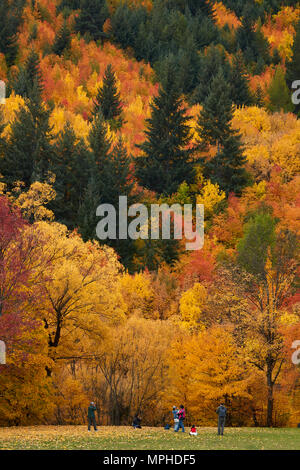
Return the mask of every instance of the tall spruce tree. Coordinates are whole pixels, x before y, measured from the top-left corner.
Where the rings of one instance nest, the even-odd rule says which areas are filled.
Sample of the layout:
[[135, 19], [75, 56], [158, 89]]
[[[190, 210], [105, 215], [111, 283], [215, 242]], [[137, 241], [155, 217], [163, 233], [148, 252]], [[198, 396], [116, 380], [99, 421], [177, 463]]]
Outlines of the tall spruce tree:
[[203, 103], [208, 95], [209, 91], [209, 86], [220, 68], [222, 68], [225, 80], [230, 81], [230, 76], [231, 70], [230, 65], [226, 57], [225, 51], [223, 47], [215, 46], [212, 45], [208, 47], [206, 52], [200, 55], [200, 61], [198, 79], [198, 83], [195, 89], [191, 99], [192, 104], [199, 103]]
[[13, 2], [8, 0], [1, 0], [0, 5], [0, 17], [1, 21], [0, 34], [0, 53], [4, 54], [8, 65], [12, 65], [16, 58], [18, 50], [17, 37], [18, 29], [22, 22], [22, 14], [25, 0], [14, 0]]
[[204, 175], [214, 183], [218, 183], [221, 189], [227, 193], [232, 192], [239, 194], [249, 179], [244, 167], [246, 159], [243, 153], [243, 148], [240, 135], [233, 129], [231, 123], [233, 116], [233, 105], [230, 96], [230, 85], [224, 80], [224, 76], [221, 68], [211, 84], [210, 92], [203, 105], [203, 108], [198, 118], [198, 133], [202, 141], [203, 150], [209, 145], [213, 145], [217, 147], [217, 151], [215, 156], [209, 160], [204, 161]]
[[110, 121], [116, 125], [116, 127], [120, 127], [122, 123], [122, 106], [117, 86], [117, 80], [111, 64], [109, 64], [106, 69], [103, 79], [103, 83], [101, 87], [99, 87], [97, 95], [94, 104], [94, 114], [102, 113], [105, 120]]
[[98, 171], [102, 171], [104, 164], [108, 157], [112, 143], [110, 139], [107, 134], [107, 127], [102, 114], [100, 113], [95, 116], [90, 132], [88, 139], [89, 143], [92, 153], [92, 157], [98, 170]]
[[245, 3], [242, 14], [242, 21], [236, 32], [236, 37], [237, 49], [243, 51], [246, 64], [253, 64], [259, 59], [263, 60], [264, 63], [271, 63], [271, 58], [269, 44], [261, 30], [261, 24], [256, 24], [257, 17], [256, 6], [252, 3]]
[[[290, 90], [292, 96], [293, 90], [292, 85], [295, 80], [300, 80], [300, 21], [299, 21], [296, 28], [296, 34], [294, 40], [292, 51], [292, 60], [289, 62], [287, 62], [286, 70], [286, 74], [287, 84]], [[294, 108], [294, 112], [299, 115], [300, 113], [300, 104], [296, 104]]]
[[285, 78], [285, 74], [280, 66], [276, 69], [274, 77], [268, 89], [269, 101], [268, 107], [271, 112], [277, 112], [281, 111], [288, 112], [292, 112], [294, 108], [291, 97], [291, 94], [289, 90]]
[[58, 135], [54, 147], [54, 156], [50, 165], [50, 171], [56, 175], [54, 186], [56, 193], [56, 198], [49, 206], [54, 213], [56, 220], [66, 225], [70, 229], [74, 229], [78, 224], [78, 212], [88, 183], [92, 165], [90, 155], [86, 146], [82, 139], [78, 139], [70, 123], [67, 122], [64, 128]]
[[96, 215], [96, 210], [99, 205], [101, 200], [99, 184], [99, 176], [96, 168], [94, 166], [94, 171], [91, 171], [86, 189], [85, 190], [82, 201], [79, 208], [78, 215], [78, 221], [79, 231], [84, 241], [90, 240], [94, 240], [97, 238], [96, 233], [96, 228], [98, 221]]
[[55, 39], [52, 50], [53, 50], [54, 54], [61, 56], [64, 52], [70, 48], [71, 40], [71, 32], [65, 19], [62, 26], [59, 30], [55, 38]]
[[143, 144], [137, 146], [142, 150], [143, 154], [136, 159], [136, 175], [142, 186], [159, 194], [169, 195], [176, 192], [179, 185], [184, 181], [191, 183], [194, 177], [194, 172], [192, 158], [192, 150], [187, 148], [191, 141], [191, 135], [190, 128], [188, 124], [189, 119], [186, 115], [186, 109], [183, 104], [183, 100], [177, 88], [174, 84], [171, 70], [169, 68], [169, 76], [165, 83], [165, 88], [160, 88], [158, 96], [154, 98], [151, 107], [152, 112], [150, 117], [147, 121], [146, 139]]
[[89, 182], [79, 212], [79, 220], [80, 232], [85, 240], [90, 239], [96, 239], [96, 226], [99, 220], [96, 216], [96, 209], [101, 204], [110, 204], [116, 209], [116, 234], [117, 238], [114, 240], [107, 239], [98, 241], [104, 243], [114, 248], [120, 256], [121, 261], [126, 267], [130, 266], [134, 250], [134, 245], [131, 239], [119, 239], [119, 196], [127, 196], [127, 202], [129, 206], [136, 201], [132, 195], [133, 183], [130, 166], [132, 160], [128, 153], [120, 137], [112, 151], [106, 154], [101, 160], [101, 168], [94, 160], [94, 170], [91, 171]]
[[241, 51], [238, 51], [234, 58], [230, 75], [231, 93], [231, 98], [236, 106], [250, 106], [253, 102], [253, 98], [250, 91], [249, 84], [249, 77], [246, 71]]
[[167, 5], [171, 8], [179, 8], [182, 13], [185, 13], [186, 9], [188, 8], [191, 14], [195, 15], [199, 14], [204, 15], [213, 19], [215, 14], [214, 9], [213, 2], [210, 0], [168, 0]]
[[12, 86], [16, 94], [21, 95], [22, 97], [31, 99], [32, 95], [34, 97], [33, 99], [35, 102], [39, 94], [38, 100], [39, 102], [43, 89], [43, 81], [41, 72], [40, 67], [40, 63], [38, 54], [32, 49], [29, 54], [27, 58], [23, 67], [20, 67], [18, 75]]
[[104, 37], [103, 28], [104, 23], [109, 16], [109, 13], [107, 5], [106, 0], [81, 0], [80, 5], [80, 12], [75, 21], [75, 30], [83, 35], [86, 35], [87, 37], [96, 41]]
[[50, 108], [45, 108], [41, 100], [39, 88], [36, 85], [31, 91], [31, 99], [26, 98], [25, 104], [16, 115], [15, 119], [11, 125], [9, 137], [5, 144], [4, 157], [0, 162], [0, 172], [4, 177], [10, 189], [15, 181], [23, 181], [27, 189], [31, 183], [38, 180], [41, 181], [45, 179], [49, 170], [51, 162], [54, 156], [52, 141], [53, 137], [49, 120], [51, 112]]

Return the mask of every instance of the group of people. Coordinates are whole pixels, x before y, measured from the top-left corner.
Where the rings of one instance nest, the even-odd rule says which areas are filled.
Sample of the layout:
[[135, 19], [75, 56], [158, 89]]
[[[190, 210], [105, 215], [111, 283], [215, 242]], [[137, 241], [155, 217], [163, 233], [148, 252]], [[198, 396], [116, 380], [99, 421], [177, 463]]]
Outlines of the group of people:
[[[183, 433], [185, 432], [184, 425], [185, 416], [186, 416], [185, 410], [183, 405], [180, 405], [180, 407], [174, 406], [172, 410], [174, 423], [174, 432], [178, 432], [181, 427]], [[224, 404], [225, 403], [221, 403], [217, 409], [216, 412], [218, 416], [218, 435], [223, 436], [224, 432], [225, 423], [227, 410]], [[192, 436], [198, 436], [197, 430], [195, 425], [192, 425], [189, 434]]]
[[180, 406], [178, 409], [177, 406], [173, 406], [173, 410], [172, 410], [174, 422], [174, 431], [177, 432], [178, 432], [181, 427], [183, 433], [184, 432], [185, 432], [184, 426], [184, 422], [186, 415], [184, 405], [180, 405]]
[[[184, 405], [180, 405], [180, 407], [174, 406], [173, 407], [172, 411], [174, 423], [174, 432], [178, 432], [181, 428], [183, 433], [185, 432], [184, 423], [186, 416]], [[218, 435], [223, 436], [227, 411], [224, 403], [221, 403], [216, 412], [218, 416]], [[96, 407], [94, 402], [91, 402], [88, 408], [88, 432], [93, 424], [95, 431], [98, 431], [97, 427], [95, 415]], [[137, 413], [134, 417], [132, 425], [134, 429], [141, 429], [141, 419]], [[189, 434], [192, 436], [197, 436], [198, 434], [195, 425], [193, 425], [190, 430]], [[165, 429], [169, 429], [169, 425], [166, 425]]]

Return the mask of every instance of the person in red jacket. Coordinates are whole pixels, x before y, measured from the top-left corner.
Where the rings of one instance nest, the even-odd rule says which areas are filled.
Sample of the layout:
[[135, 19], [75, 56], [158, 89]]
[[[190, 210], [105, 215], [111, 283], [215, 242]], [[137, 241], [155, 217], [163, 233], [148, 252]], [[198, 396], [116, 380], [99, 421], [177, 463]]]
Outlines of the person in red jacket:
[[185, 432], [184, 425], [184, 420], [186, 416], [184, 406], [182, 405], [181, 404], [178, 412], [178, 416], [179, 422], [178, 422], [176, 427], [175, 432], [178, 432], [180, 427], [182, 430], [182, 432]]
[[195, 426], [196, 425], [192, 425], [191, 429], [189, 434], [192, 436], [197, 436], [197, 430]]

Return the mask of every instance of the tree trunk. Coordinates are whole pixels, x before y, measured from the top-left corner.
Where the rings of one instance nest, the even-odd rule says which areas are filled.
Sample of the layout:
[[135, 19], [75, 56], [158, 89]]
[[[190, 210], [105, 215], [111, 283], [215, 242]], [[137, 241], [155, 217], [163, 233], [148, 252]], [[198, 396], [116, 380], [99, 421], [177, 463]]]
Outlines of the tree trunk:
[[272, 380], [272, 367], [268, 364], [267, 371], [267, 385], [268, 389], [267, 406], [267, 427], [272, 427], [273, 425], [273, 401], [274, 403], [273, 394], [273, 388], [274, 384]]
[[256, 427], [258, 427], [258, 423], [256, 413], [256, 409], [254, 408], [252, 408], [252, 415], [255, 428]]

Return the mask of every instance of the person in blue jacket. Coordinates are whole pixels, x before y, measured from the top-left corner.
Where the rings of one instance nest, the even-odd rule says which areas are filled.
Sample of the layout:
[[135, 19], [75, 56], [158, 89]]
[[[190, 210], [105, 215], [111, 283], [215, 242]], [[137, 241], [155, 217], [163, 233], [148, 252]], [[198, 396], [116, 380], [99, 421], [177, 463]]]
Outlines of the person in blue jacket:
[[219, 407], [217, 408], [216, 412], [218, 415], [218, 435], [222, 435], [223, 436], [225, 424], [227, 410], [224, 404], [225, 403], [221, 403]]

